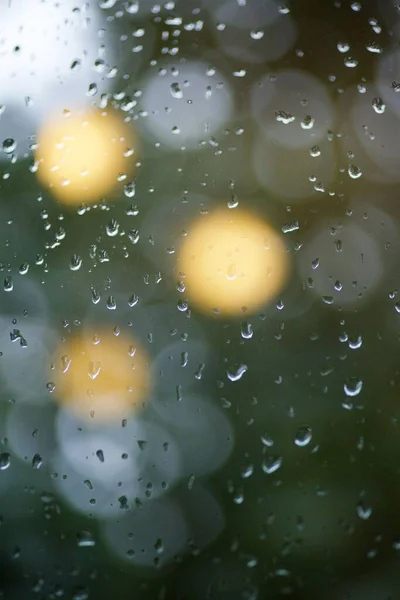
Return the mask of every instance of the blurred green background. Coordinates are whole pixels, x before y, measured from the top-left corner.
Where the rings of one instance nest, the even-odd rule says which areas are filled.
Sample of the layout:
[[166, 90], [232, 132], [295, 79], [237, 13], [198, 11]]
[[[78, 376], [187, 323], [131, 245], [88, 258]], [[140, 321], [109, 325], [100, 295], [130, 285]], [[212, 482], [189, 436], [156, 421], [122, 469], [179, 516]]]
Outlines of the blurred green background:
[[[58, 203], [37, 181], [31, 151], [3, 151], [0, 166], [0, 260], [5, 288], [1, 290], [0, 515], [1, 598], [153, 598], [159, 600], [313, 598], [396, 599], [400, 585], [397, 566], [400, 542], [398, 442], [399, 247], [398, 98], [396, 91], [400, 14], [394, 4], [383, 0], [271, 3], [275, 22], [264, 25], [262, 0], [230, 1], [224, 14], [219, 1], [123, 2], [107, 1], [67, 5], [64, 10], [97, 11], [115, 60], [116, 75], [101, 78], [95, 103], [106, 102], [122, 115], [140, 138], [140, 155], [133, 181], [123, 181], [110, 197], [92, 206], [75, 209]], [[68, 474], [60, 456], [60, 410], [51, 391], [51, 354], [40, 353], [50, 334], [55, 342], [93, 323], [131, 329], [166, 373], [156, 384], [156, 397], [205, 397], [210, 411], [197, 438], [170, 423], [162, 431], [183, 455], [184, 466], [165, 485], [159, 500], [113, 490], [120, 503], [110, 517], [72, 500], [86, 478]], [[183, 304], [172, 251], [188, 222], [206, 208], [227, 204], [253, 210], [281, 232], [294, 265], [283, 294], [254, 315], [238, 319], [210, 318]], [[148, 127], [146, 87], [164, 65], [185, 68], [193, 60], [219, 72], [212, 86], [222, 81], [226, 94], [208, 116], [202, 112], [203, 87], [196, 97], [198, 119], [215, 118], [215, 127], [201, 136], [188, 116], [185, 140], [170, 143], [170, 124], [163, 130], [163, 114]], [[287, 111], [285, 94], [270, 103], [262, 85], [270, 75], [279, 79], [281, 70], [300, 70], [321, 88], [310, 89], [310, 115], [321, 110], [319, 141], [302, 145], [279, 138], [279, 111]], [[188, 377], [169, 367], [163, 350], [175, 341], [177, 356], [184, 352], [187, 335], [194, 357]], [[12, 138], [13, 128], [27, 142], [18, 112], [7, 98], [0, 120], [1, 140]], [[160, 422], [150, 403], [142, 415], [155, 441]], [[186, 406], [194, 433], [201, 420], [195, 402]], [[261, 19], [257, 28], [230, 16], [245, 7], [250, 22]], [[304, 93], [293, 84], [286, 97], [298, 103]], [[134, 557], [125, 538], [131, 529], [138, 539]], [[2, 32], [2, 44], [14, 44], [6, 27]], [[0, 4], [0, 17], [10, 9], [6, 0]], [[263, 116], [275, 122], [265, 133]], [[32, 126], [28, 145], [35, 142], [36, 128]], [[163, 464], [162, 454], [154, 453], [151, 460]], [[140, 560], [142, 537], [147, 559]], [[177, 505], [184, 521], [175, 523]], [[34, 391], [34, 400], [25, 397], [27, 388]], [[2, 84], [13, 90], [13, 77]], [[213, 449], [205, 463], [208, 443]]]

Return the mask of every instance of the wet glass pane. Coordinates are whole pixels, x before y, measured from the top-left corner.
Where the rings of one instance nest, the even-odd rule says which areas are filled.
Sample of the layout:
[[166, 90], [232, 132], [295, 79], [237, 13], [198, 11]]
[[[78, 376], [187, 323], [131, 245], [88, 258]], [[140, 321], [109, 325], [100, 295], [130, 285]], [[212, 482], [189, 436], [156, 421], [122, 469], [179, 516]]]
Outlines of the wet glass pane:
[[299, 600], [394, 600], [399, 597], [400, 521], [398, 511], [400, 265], [400, 7], [391, 0], [16, 0], [0, 0], [0, 598], [5, 600], [66, 598], [74, 600], [274, 600], [285, 596]]

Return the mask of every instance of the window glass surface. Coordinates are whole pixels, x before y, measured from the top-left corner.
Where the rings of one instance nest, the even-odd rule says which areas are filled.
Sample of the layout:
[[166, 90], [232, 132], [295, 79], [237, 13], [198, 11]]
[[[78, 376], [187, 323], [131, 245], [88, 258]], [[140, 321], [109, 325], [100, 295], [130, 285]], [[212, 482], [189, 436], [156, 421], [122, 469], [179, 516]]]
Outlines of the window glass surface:
[[297, 600], [394, 600], [400, 596], [399, 448], [400, 230], [400, 7], [390, 0], [0, 0], [0, 598], [5, 600], [66, 598], [74, 600], [274, 600], [285, 596]]

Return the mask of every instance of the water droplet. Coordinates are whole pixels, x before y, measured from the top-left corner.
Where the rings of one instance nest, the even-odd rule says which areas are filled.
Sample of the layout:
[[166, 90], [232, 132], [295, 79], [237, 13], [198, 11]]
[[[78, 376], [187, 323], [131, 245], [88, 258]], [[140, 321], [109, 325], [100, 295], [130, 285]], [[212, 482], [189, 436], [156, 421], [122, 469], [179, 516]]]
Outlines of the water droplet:
[[251, 38], [255, 40], [259, 40], [263, 38], [264, 36], [264, 32], [262, 29], [258, 28], [254, 29], [250, 32], [250, 34]]
[[126, 496], [125, 495], [118, 497], [118, 501], [120, 505], [120, 509], [127, 510], [129, 507], [128, 500]]
[[129, 239], [132, 244], [137, 244], [140, 238], [140, 235], [139, 230], [130, 230], [127, 235]]
[[106, 226], [106, 232], [109, 237], [115, 237], [119, 232], [119, 224], [115, 219], [111, 219], [107, 225]]
[[133, 181], [126, 184], [125, 183], [124, 189], [124, 193], [126, 197], [131, 198], [135, 196], [136, 189], [135, 188], [135, 181], [134, 183]]
[[297, 447], [304, 447], [306, 446], [311, 442], [312, 438], [312, 431], [311, 427], [307, 426], [302, 426], [296, 432], [294, 441]]
[[312, 129], [315, 123], [315, 118], [307, 114], [301, 122], [301, 125], [302, 129], [307, 130]]
[[321, 151], [319, 147], [320, 146], [313, 146], [310, 150], [310, 155], [313, 157], [317, 157], [321, 155]]
[[350, 164], [348, 168], [348, 172], [349, 176], [353, 179], [357, 179], [361, 177], [362, 173], [361, 169], [357, 166], [354, 164]]
[[362, 335], [358, 335], [356, 338], [350, 339], [348, 344], [350, 349], [354, 349], [352, 350], [358, 349], [362, 346], [363, 340], [363, 339]]
[[284, 111], [276, 111], [275, 114], [275, 118], [277, 122], [280, 122], [284, 124], [289, 124], [295, 121], [295, 116], [291, 114]]
[[35, 454], [32, 459], [32, 467], [35, 469], [40, 469], [43, 463], [43, 459], [42, 458], [39, 454]]
[[286, 234], [297, 230], [300, 228], [298, 221], [294, 220], [286, 224], [282, 227], [282, 232]]
[[92, 299], [92, 303], [96, 305], [97, 304], [99, 303], [101, 298], [99, 294], [95, 288], [94, 287], [91, 291]]
[[243, 467], [241, 471], [241, 477], [245, 479], [249, 478], [254, 472], [254, 467], [252, 464], [248, 464]]
[[193, 474], [191, 474], [188, 479], [188, 489], [191, 490], [192, 490], [195, 482], [195, 475]]
[[7, 292], [11, 292], [13, 289], [13, 281], [11, 276], [7, 276], [4, 281], [4, 290]]
[[137, 443], [140, 450], [142, 451], [146, 448], [147, 444], [147, 441], [143, 440], [138, 440]]
[[104, 463], [104, 454], [102, 450], [100, 449], [96, 451], [96, 455], [101, 463]]
[[339, 42], [337, 45], [337, 50], [338, 48], [339, 52], [344, 53], [348, 52], [350, 49], [350, 45], [346, 42]]
[[96, 544], [93, 533], [87, 530], [83, 530], [77, 533], [77, 543], [78, 547], [92, 547]]
[[358, 61], [355, 59], [351, 57], [347, 57], [344, 62], [345, 66], [349, 68], [354, 68], [358, 66]]
[[75, 271], [79, 270], [82, 264], [82, 260], [80, 256], [75, 254], [71, 257], [70, 264], [69, 263], [70, 270]]
[[251, 324], [247, 322], [243, 322], [241, 326], [241, 337], [244, 339], [251, 339], [253, 336], [253, 329]]
[[10, 457], [9, 453], [8, 453], [5, 452], [0, 454], [0, 470], [4, 470], [8, 469], [11, 463]]
[[272, 447], [274, 443], [274, 442], [271, 437], [267, 434], [266, 433], [261, 435], [261, 440], [263, 444], [264, 445], [268, 447]]
[[77, 71], [80, 69], [81, 65], [82, 64], [80, 59], [77, 59], [73, 60], [70, 66], [70, 69], [73, 71]]
[[239, 505], [243, 503], [244, 501], [244, 495], [243, 491], [239, 489], [235, 493], [233, 499], [234, 503]]
[[386, 106], [380, 97], [374, 97], [372, 101], [372, 105], [374, 109], [377, 114], [382, 114], [385, 112]]
[[227, 371], [227, 376], [230, 381], [235, 382], [241, 379], [248, 369], [247, 365], [243, 364], [235, 364], [237, 365], [232, 365]]
[[360, 501], [357, 505], [356, 509], [358, 517], [362, 519], [362, 520], [366, 520], [371, 516], [372, 512], [372, 507], [367, 507], [361, 502]]
[[382, 53], [382, 49], [374, 40], [366, 45], [366, 48], [369, 52], [374, 53], [380, 54]]
[[272, 456], [264, 459], [262, 463], [262, 468], [263, 472], [267, 474], [271, 474], [275, 472], [280, 469], [281, 465], [282, 465], [283, 459], [282, 457]]
[[19, 268], [19, 274], [24, 275], [28, 273], [30, 265], [26, 262], [23, 262]]
[[3, 152], [7, 153], [5, 154], [10, 154], [14, 152], [17, 146], [17, 144], [15, 140], [11, 138], [7, 138], [3, 141], [2, 148]]
[[54, 382], [51, 381], [47, 383], [46, 386], [47, 391], [50, 393], [54, 392], [56, 386]]
[[180, 87], [179, 83], [175, 82], [171, 84], [170, 88], [170, 92], [173, 97], [177, 99], [181, 99], [183, 97], [183, 93]]
[[363, 385], [363, 381], [357, 377], [353, 377], [349, 379], [344, 383], [344, 390], [346, 395], [350, 397], [352, 397], [356, 396], [361, 392]]

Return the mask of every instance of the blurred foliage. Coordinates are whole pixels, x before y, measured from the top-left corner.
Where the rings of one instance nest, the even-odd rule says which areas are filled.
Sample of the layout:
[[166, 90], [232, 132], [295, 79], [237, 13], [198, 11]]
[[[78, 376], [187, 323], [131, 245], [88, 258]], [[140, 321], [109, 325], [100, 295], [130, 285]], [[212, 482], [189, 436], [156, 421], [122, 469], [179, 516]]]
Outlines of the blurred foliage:
[[[334, 585], [354, 579], [393, 560], [400, 523], [396, 500], [399, 489], [397, 455], [398, 425], [398, 335], [387, 327], [387, 312], [395, 310], [387, 294], [398, 285], [396, 268], [392, 277], [372, 300], [344, 314], [318, 302], [302, 318], [290, 320], [273, 306], [263, 315], [250, 319], [255, 332], [252, 340], [242, 340], [239, 322], [198, 318], [218, 357], [212, 377], [206, 377], [203, 385], [215, 403], [225, 410], [235, 428], [235, 450], [226, 465], [206, 481], [223, 505], [226, 529], [208, 549], [178, 560], [155, 575], [121, 564], [98, 542], [94, 548], [77, 547], [76, 533], [89, 528], [96, 539], [97, 521], [74, 514], [60, 499], [41, 502], [22, 523], [0, 519], [2, 581], [1, 598], [97, 598], [153, 598], [158, 600], [215, 599], [268, 599], [288, 595], [299, 600], [322, 597]], [[141, 249], [150, 242], [144, 238], [133, 246], [126, 236], [108, 237], [107, 226], [114, 219], [123, 230], [140, 230], [145, 217], [164, 195], [180, 198], [201, 193], [225, 203], [235, 194], [241, 205], [256, 209], [280, 228], [293, 219], [300, 227], [286, 236], [294, 247], [320, 219], [345, 220], [349, 193], [377, 195], [384, 209], [398, 220], [397, 186], [375, 186], [367, 181], [349, 179], [346, 172], [336, 174], [333, 196], [311, 193], [307, 202], [291, 205], [289, 214], [285, 203], [260, 189], [249, 170], [249, 152], [258, 128], [238, 111], [236, 118], [215, 137], [223, 154], [217, 156], [211, 144], [196, 152], [158, 152], [148, 140], [143, 141], [134, 198], [126, 198], [122, 188], [105, 203], [80, 212], [57, 204], [46, 190], [40, 189], [28, 160], [0, 164], [2, 213], [0, 255], [2, 274], [19, 280], [18, 270], [24, 261], [30, 263], [30, 276], [43, 285], [58, 333], [80, 321], [91, 301], [93, 286], [107, 296], [120, 289], [132, 294], [130, 275], [154, 278], [156, 271]], [[351, 85], [372, 80], [375, 56], [364, 49], [371, 36], [367, 17], [377, 14], [377, 0], [364, 1], [360, 12], [351, 11], [349, 2], [294, 1], [290, 10], [300, 29], [295, 48], [270, 66], [272, 70], [289, 67], [306, 69], [326, 82], [332, 73], [336, 78], [329, 89], [335, 98]], [[201, 10], [197, 18], [205, 18], [202, 31], [182, 32], [177, 59], [195, 57], [219, 61], [212, 18]], [[219, 56], [221, 67], [234, 90], [237, 103], [246, 115], [247, 90], [266, 72], [267, 65], [253, 65]], [[39, 568], [26, 571], [18, 566], [18, 531], [21, 526], [35, 540], [38, 554], [42, 544], [49, 547]], [[344, 408], [343, 383], [353, 376], [363, 381], [363, 394], [354, 398], [352, 410]], [[168, 279], [158, 285], [155, 297], [175, 307], [181, 297]], [[348, 41], [359, 68], [346, 68], [336, 46], [339, 40]], [[162, 9], [159, 17], [149, 16], [159, 41], [152, 58], [162, 58], [161, 32], [166, 29]], [[305, 424], [313, 430], [312, 443], [303, 449], [294, 445], [295, 432]], [[233, 364], [248, 364], [249, 370], [239, 382], [229, 382], [225, 371]], [[118, 108], [117, 92], [135, 85], [135, 81], [126, 83], [122, 74], [129, 73], [129, 62], [123, 63], [112, 103]], [[272, 455], [283, 458], [282, 467], [269, 476], [260, 466]], [[363, 346], [355, 352], [339, 339], [345, 330], [350, 340], [362, 335]], [[126, 14], [117, 25], [126, 34], [141, 22]], [[177, 0], [173, 14], [188, 13], [193, 1]], [[67, 236], [58, 247], [50, 248], [57, 228], [63, 227]], [[356, 508], [361, 501], [373, 508], [370, 518], [360, 518]], [[18, 320], [23, 318], [1, 292], [7, 312]], [[83, 259], [82, 267], [73, 273], [68, 265], [75, 254]], [[19, 503], [18, 495], [30, 492], [18, 490], [0, 501]], [[379, 41], [384, 48], [391, 34], [383, 28]], [[309, 538], [317, 540], [306, 553], [300, 550]], [[260, 440], [267, 434], [275, 442], [271, 449]], [[255, 467], [252, 477], [242, 477], [249, 463]], [[233, 71], [246, 68], [244, 79], [232, 77]], [[340, 167], [348, 168], [334, 141]], [[181, 483], [176, 496], [186, 493], [187, 481]], [[131, 203], [139, 212], [134, 216], [128, 214]], [[336, 123], [334, 135], [341, 132], [343, 123]], [[241, 137], [233, 133], [238, 126], [245, 130]], [[32, 493], [39, 496], [44, 492], [38, 486]], [[136, 79], [149, 67], [144, 63]], [[109, 260], [98, 261], [102, 251]], [[0, 407], [4, 418], [7, 402]], [[305, 52], [300, 59], [295, 49]], [[390, 581], [395, 572], [384, 575]]]

